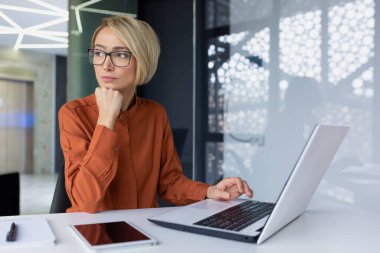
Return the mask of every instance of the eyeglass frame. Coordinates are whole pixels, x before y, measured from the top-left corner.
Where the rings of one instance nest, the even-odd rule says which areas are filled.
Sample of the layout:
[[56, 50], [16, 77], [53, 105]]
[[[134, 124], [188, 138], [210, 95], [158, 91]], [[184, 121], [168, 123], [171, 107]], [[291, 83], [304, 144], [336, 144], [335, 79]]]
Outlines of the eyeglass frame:
[[[117, 67], [128, 67], [131, 61], [131, 59], [132, 55], [133, 55], [131, 51], [127, 50], [118, 51], [106, 52], [102, 50], [98, 49], [90, 48], [88, 50], [88, 55], [90, 64], [98, 66], [99, 65], [103, 65], [106, 60], [107, 57], [109, 56], [113, 65]], [[113, 60], [112, 55], [114, 53], [128, 53], [129, 55], [129, 59], [128, 64], [124, 66], [125, 65], [120, 66], [115, 64]], [[90, 52], [94, 53], [95, 51], [99, 51], [105, 54], [105, 56], [103, 62], [98, 64], [94, 64], [92, 60], [91, 62], [90, 56]]]

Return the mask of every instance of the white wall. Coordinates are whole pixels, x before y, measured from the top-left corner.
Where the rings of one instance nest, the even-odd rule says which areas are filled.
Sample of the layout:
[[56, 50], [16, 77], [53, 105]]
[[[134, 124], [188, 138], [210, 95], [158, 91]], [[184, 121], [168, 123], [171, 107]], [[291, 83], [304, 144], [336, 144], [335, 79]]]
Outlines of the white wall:
[[34, 83], [34, 121], [35, 119], [33, 134], [34, 138], [33, 145], [33, 173], [51, 173], [54, 171], [52, 167], [53, 151], [52, 143], [53, 133], [53, 88], [55, 84], [55, 58], [53, 55], [24, 51], [16, 51], [10, 48], [0, 48], [0, 76], [6, 78], [31, 81]]

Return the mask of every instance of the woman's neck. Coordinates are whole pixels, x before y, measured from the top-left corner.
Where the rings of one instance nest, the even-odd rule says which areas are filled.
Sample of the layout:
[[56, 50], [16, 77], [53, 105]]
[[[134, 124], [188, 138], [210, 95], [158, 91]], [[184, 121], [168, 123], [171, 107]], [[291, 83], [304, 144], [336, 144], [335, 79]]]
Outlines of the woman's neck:
[[123, 101], [121, 109], [122, 111], [126, 111], [130, 109], [135, 103], [134, 94], [135, 96], [135, 90], [131, 90], [133, 91], [129, 91], [123, 92]]

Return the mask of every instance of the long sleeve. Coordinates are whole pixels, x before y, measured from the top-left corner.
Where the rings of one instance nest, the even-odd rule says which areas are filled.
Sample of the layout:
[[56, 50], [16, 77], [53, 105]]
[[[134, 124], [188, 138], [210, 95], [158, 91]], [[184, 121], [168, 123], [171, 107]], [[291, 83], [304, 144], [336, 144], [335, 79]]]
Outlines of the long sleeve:
[[103, 200], [108, 188], [116, 173], [118, 164], [117, 159], [119, 152], [118, 134], [113, 131], [103, 126], [96, 125], [93, 133], [86, 131], [86, 127], [82, 125], [82, 122], [78, 121], [75, 112], [75, 108], [71, 108], [63, 106], [59, 113], [60, 136], [61, 144], [65, 160], [65, 175], [66, 187], [72, 206], [71, 211], [97, 212]]

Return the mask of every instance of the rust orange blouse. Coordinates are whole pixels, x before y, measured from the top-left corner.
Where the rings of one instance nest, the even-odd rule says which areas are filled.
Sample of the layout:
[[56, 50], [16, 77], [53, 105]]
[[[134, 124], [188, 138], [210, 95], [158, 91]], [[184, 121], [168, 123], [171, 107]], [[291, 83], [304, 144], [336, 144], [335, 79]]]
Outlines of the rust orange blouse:
[[174, 146], [172, 134], [164, 107], [153, 101], [136, 97], [134, 106], [127, 111], [121, 112], [116, 121], [114, 130], [97, 124], [98, 112], [95, 94], [66, 103], [59, 112], [60, 139], [65, 161], [65, 175], [66, 189], [72, 205], [67, 211], [72, 212], [80, 211], [93, 213], [104, 210], [127, 209], [159, 207], [156, 198], [157, 192], [162, 199], [177, 205], [188, 204], [205, 198], [209, 185], [203, 183], [190, 180], [183, 175], [180, 160]]

